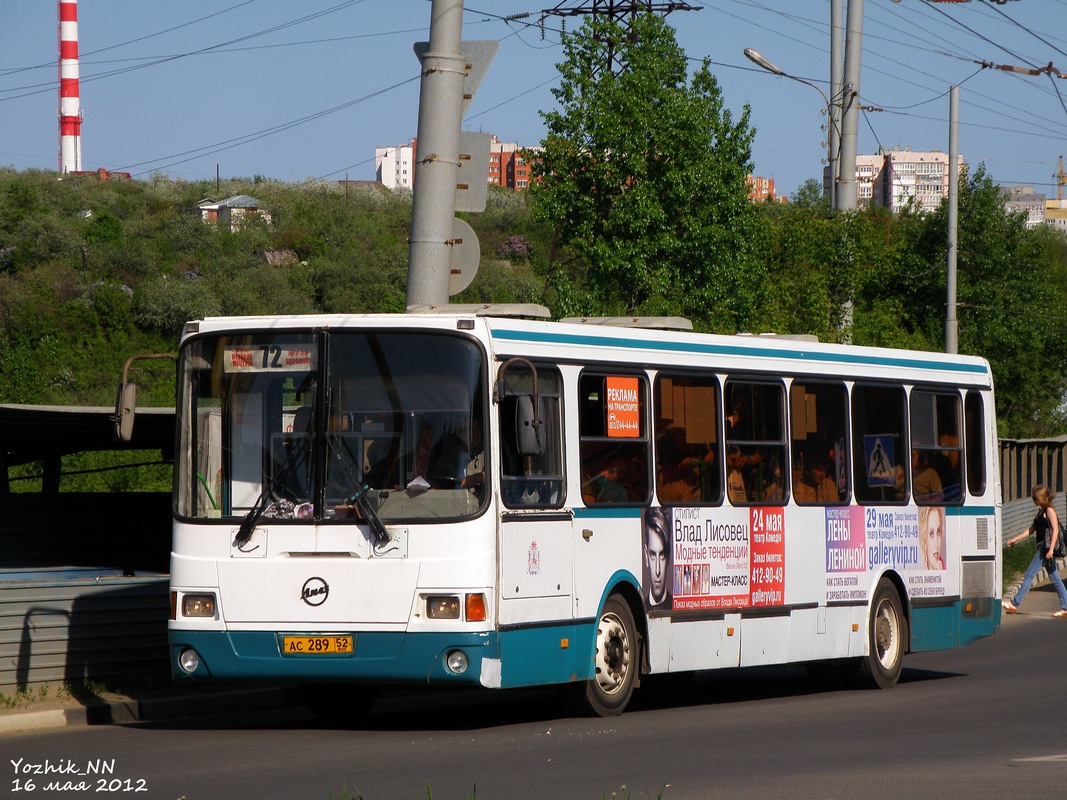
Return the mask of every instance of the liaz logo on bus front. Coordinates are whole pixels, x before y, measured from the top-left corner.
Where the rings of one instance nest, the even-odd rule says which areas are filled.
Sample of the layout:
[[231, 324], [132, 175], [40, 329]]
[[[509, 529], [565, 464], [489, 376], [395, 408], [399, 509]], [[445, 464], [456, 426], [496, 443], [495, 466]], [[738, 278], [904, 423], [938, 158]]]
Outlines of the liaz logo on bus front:
[[327, 600], [329, 592], [329, 587], [326, 581], [319, 577], [311, 577], [304, 582], [301, 592], [301, 600], [310, 606], [318, 606], [323, 604]]

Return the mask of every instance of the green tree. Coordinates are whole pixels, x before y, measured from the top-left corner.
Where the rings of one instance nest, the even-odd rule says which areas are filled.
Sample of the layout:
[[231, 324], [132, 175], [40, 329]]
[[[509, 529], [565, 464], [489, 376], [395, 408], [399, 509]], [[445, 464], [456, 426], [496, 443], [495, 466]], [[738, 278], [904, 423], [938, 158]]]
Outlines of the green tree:
[[[752, 137], [747, 106], [735, 124], [706, 61], [688, 78], [688, 62], [671, 29], [659, 15], [645, 14], [634, 19], [628, 32], [611, 20], [588, 20], [576, 34], [564, 36], [566, 60], [560, 64], [561, 83], [553, 92], [561, 109], [542, 113], [549, 130], [535, 172], [541, 180], [530, 189], [535, 215], [556, 227], [560, 257], [549, 274], [552, 304], [557, 314], [685, 314], [701, 328], [730, 332], [746, 328], [756, 315], [764, 285], [762, 268], [752, 255], [757, 213], [746, 198]], [[615, 74], [601, 69], [611, 50], [624, 67]]]
[[[1065, 265], [1062, 235], [1049, 230], [1028, 230], [1021, 215], [1007, 213], [998, 188], [982, 166], [960, 183], [957, 261], [958, 351], [987, 357], [997, 385], [997, 409], [1000, 436], [1014, 437], [1044, 436], [1059, 432], [1067, 381], [1067, 325], [1063, 312], [1067, 295], [1064, 289]], [[894, 255], [884, 267], [871, 272], [861, 288], [857, 311], [857, 343], [943, 349], [946, 312], [947, 205], [943, 204], [936, 212], [925, 214], [904, 213], [894, 218]]]

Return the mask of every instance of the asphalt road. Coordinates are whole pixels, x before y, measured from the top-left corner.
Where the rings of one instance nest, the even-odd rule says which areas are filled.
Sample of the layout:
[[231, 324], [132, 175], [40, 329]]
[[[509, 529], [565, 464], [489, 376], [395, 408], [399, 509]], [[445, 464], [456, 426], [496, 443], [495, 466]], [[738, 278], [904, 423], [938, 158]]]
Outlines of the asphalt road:
[[[515, 800], [630, 798], [747, 798], [998, 798], [1012, 796], [1067, 797], [1067, 689], [1067, 621], [1048, 616], [1057, 605], [1047, 586], [1034, 591], [1019, 616], [1007, 618], [1000, 633], [963, 650], [909, 656], [900, 685], [889, 691], [822, 690], [813, 686], [803, 668], [735, 670], [697, 675], [692, 681], [644, 687], [624, 716], [607, 720], [563, 717], [550, 691], [496, 692], [386, 698], [358, 727], [329, 727], [299, 708], [102, 727], [78, 727], [0, 737], [0, 796], [46, 798], [98, 796], [160, 798], [280, 798], [446, 800], [470, 797]], [[74, 776], [72, 770], [111, 765], [113, 773]], [[26, 770], [47, 765], [68, 770], [44, 775]]]

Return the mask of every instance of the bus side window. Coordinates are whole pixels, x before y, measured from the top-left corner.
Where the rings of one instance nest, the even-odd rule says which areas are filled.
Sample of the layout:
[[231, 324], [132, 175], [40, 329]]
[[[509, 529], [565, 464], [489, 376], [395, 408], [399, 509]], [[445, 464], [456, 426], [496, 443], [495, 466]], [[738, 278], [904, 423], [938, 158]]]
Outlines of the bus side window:
[[915, 390], [911, 395], [910, 407], [913, 492], [917, 504], [958, 504], [962, 499], [962, 474], [960, 432], [960, 399], [958, 393]]
[[[504, 373], [504, 394], [498, 403], [501, 461], [501, 492], [504, 505], [514, 508], [560, 508], [565, 501], [562, 440], [561, 377], [556, 368], [537, 365], [538, 403], [533, 407], [533, 374], [521, 364], [515, 364]], [[523, 453], [520, 444], [524, 437], [529, 440], [529, 432], [521, 428], [528, 423], [529, 410], [535, 410], [542, 427], [537, 437], [543, 445], [540, 453]]]
[[654, 409], [656, 422], [655, 459], [656, 491], [661, 503], [722, 503], [721, 451], [718, 434], [719, 402], [719, 388], [715, 376], [671, 375], [660, 373], [655, 382]]
[[855, 385], [852, 394], [854, 492], [859, 503], [903, 502], [907, 500], [909, 488], [908, 475], [904, 462], [908, 457], [906, 446], [906, 395], [902, 387]]
[[847, 440], [847, 392], [843, 383], [813, 383], [794, 381], [790, 388], [790, 406], [792, 453], [793, 500], [799, 504], [834, 504], [847, 502], [849, 498]]
[[784, 400], [784, 390], [780, 383], [745, 382], [731, 380], [726, 383], [724, 394], [727, 491], [728, 499], [735, 505], [754, 503], [779, 505], [785, 502], [787, 476]]
[[647, 422], [647, 382], [642, 376], [584, 373], [579, 380], [580, 425], [579, 436], [582, 498], [587, 505], [632, 503], [644, 503], [649, 499], [651, 492], [649, 476], [649, 438]]
[[986, 445], [984, 435], [985, 428], [983, 398], [982, 394], [976, 391], [968, 391], [965, 398], [965, 446], [964, 450], [968, 491], [973, 496], [983, 496], [986, 488]]

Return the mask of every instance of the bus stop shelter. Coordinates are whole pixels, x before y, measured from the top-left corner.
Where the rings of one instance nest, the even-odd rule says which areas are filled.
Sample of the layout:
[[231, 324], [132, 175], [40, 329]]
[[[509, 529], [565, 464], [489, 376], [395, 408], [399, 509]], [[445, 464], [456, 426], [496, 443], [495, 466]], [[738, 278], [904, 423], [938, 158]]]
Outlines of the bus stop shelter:
[[[174, 438], [174, 409], [139, 408], [131, 442], [115, 439], [114, 408], [0, 405], [0, 693], [13, 694], [49, 682], [67, 682], [75, 691], [89, 683], [115, 686], [139, 676], [166, 674], [167, 572], [169, 568], [170, 534], [170, 492], [93, 493], [64, 491], [63, 463], [66, 455], [92, 451], [140, 451], [157, 461], [171, 461]], [[38, 479], [28, 482], [13, 479], [12, 470], [25, 464]]]

